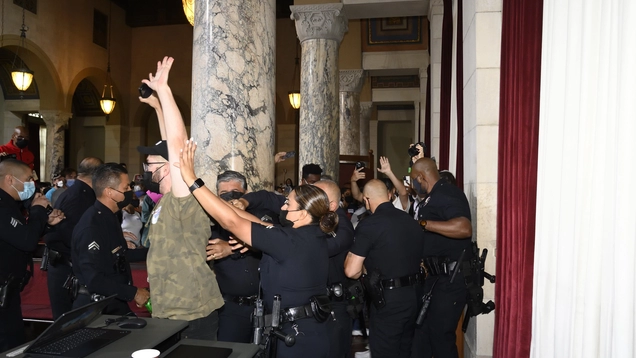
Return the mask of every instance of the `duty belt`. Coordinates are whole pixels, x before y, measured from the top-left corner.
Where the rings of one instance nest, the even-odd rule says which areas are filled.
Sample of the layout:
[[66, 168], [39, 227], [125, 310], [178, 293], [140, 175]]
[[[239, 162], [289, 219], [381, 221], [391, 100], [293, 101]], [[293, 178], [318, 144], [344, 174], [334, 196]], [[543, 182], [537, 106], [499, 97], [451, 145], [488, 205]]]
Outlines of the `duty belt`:
[[58, 251], [49, 248], [49, 254], [51, 258], [51, 255], [54, 259], [50, 262], [51, 265], [55, 267], [55, 266], [62, 265], [72, 267], [72, 262], [63, 254]]
[[422, 282], [422, 277], [419, 273], [405, 276], [399, 278], [382, 280], [381, 282], [384, 289], [389, 289], [389, 290], [402, 287], [411, 286], [416, 284]]
[[257, 295], [250, 296], [244, 297], [246, 296], [241, 296], [223, 295], [223, 297], [224, 301], [231, 302], [238, 304], [240, 306], [254, 306], [256, 301], [258, 297]]
[[[289, 322], [293, 322], [301, 319], [313, 317], [314, 316], [310, 303], [302, 306], [280, 309], [280, 322], [281, 324]], [[264, 315], [265, 319], [265, 326], [271, 326], [272, 318], [272, 314]]]
[[451, 261], [445, 257], [425, 257], [423, 263], [424, 267], [428, 276], [448, 275], [452, 275], [456, 266], [457, 266], [457, 261]]

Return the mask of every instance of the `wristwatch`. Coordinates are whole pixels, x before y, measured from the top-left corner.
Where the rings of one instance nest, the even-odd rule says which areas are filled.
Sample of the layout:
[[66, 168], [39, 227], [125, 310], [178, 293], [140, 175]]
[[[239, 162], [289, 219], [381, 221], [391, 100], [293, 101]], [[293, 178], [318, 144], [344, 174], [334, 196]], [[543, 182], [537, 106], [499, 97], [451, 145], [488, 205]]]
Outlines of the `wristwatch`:
[[427, 221], [425, 220], [420, 220], [419, 223], [422, 228], [422, 229], [426, 230]]
[[201, 178], [199, 178], [195, 180], [193, 184], [189, 187], [189, 191], [192, 193], [193, 192], [197, 189], [205, 185], [205, 184]]

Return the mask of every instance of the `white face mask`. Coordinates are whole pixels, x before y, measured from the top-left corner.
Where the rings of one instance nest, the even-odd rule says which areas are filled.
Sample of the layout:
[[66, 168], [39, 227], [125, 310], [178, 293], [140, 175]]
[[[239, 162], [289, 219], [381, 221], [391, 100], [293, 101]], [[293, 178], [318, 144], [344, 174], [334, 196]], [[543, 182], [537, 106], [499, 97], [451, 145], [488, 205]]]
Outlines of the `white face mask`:
[[57, 187], [63, 187], [63, 183], [64, 185], [63, 181], [58, 181], [57, 183]]
[[21, 183], [22, 183], [24, 187], [22, 191], [18, 191], [12, 184], [12, 186], [16, 191], [18, 194], [21, 201], [27, 200], [33, 196], [35, 192], [35, 183], [31, 181], [29, 181], [23, 182], [16, 178], [16, 177], [12, 177], [15, 179]]

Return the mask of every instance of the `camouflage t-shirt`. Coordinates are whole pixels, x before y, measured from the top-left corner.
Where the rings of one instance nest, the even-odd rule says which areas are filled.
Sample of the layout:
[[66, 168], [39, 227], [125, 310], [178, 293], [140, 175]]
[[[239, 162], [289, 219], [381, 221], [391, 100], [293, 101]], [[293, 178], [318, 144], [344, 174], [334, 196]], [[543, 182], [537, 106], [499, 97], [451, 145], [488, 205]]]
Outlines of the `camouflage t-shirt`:
[[147, 266], [153, 310], [153, 317], [160, 318], [191, 320], [205, 317], [224, 304], [215, 275], [206, 262], [206, 247], [211, 234], [210, 221], [204, 210], [192, 195], [176, 199], [171, 192], [163, 196], [150, 215], [149, 238], [151, 243], [147, 258]]

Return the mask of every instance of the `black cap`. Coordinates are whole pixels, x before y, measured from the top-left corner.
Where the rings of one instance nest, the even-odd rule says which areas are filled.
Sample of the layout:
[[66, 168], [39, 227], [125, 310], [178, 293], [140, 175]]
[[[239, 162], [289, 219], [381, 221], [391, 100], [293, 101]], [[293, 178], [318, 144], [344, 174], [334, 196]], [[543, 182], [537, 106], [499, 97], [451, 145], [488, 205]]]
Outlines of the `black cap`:
[[158, 142], [153, 146], [146, 147], [144, 146], [138, 146], [137, 149], [141, 154], [150, 155], [157, 155], [162, 157], [167, 160], [169, 160], [168, 150], [167, 145], [167, 141], [163, 140]]

